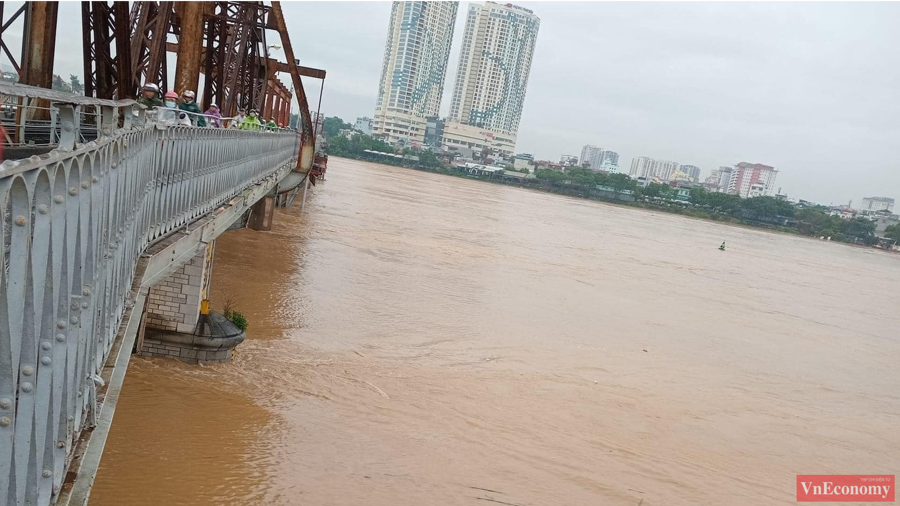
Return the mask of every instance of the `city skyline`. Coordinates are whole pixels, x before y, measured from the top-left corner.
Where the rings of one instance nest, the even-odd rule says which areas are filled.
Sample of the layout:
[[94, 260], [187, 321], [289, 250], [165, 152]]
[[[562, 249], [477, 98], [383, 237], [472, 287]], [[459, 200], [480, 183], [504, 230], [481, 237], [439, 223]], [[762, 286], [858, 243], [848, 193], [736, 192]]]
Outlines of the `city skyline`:
[[[900, 85], [900, 67], [883, 63], [900, 61], [900, 33], [893, 26], [900, 13], [900, 3], [664, 3], [583, 3], [553, 4], [515, 2], [540, 14], [541, 32], [528, 85], [527, 103], [518, 133], [516, 152], [530, 152], [540, 159], [557, 160], [561, 153], [577, 154], [581, 146], [599, 141], [620, 153], [621, 163], [646, 153], [700, 166], [704, 180], [714, 168], [744, 160], [761, 160], [780, 169], [778, 185], [792, 197], [827, 203], [858, 202], [870, 195], [900, 196], [900, 171], [892, 154], [900, 128], [892, 119], [900, 115], [900, 102], [892, 99]], [[328, 70], [322, 104], [323, 113], [352, 121], [357, 117], [372, 115], [382, 68], [386, 26], [392, 4], [384, 2], [284, 3], [283, 10], [291, 33], [335, 34], [293, 40], [294, 52], [304, 65]], [[81, 39], [81, 24], [59, 24], [55, 73], [63, 76], [82, 73], [81, 47], [64, 41]], [[451, 67], [458, 59], [466, 16], [457, 16], [449, 59]], [[79, 4], [60, 4], [60, 19], [79, 16]], [[310, 103], [318, 102], [318, 82], [304, 78]], [[453, 86], [445, 85], [440, 115], [448, 115]], [[745, 37], [746, 26], [752, 26], [765, 37]], [[840, 145], [841, 150], [822, 150], [821, 145]], [[597, 19], [604, 19], [603, 32], [595, 30]], [[460, 2], [459, 9], [467, 13], [469, 2]], [[10, 1], [9, 10], [20, 4]]]

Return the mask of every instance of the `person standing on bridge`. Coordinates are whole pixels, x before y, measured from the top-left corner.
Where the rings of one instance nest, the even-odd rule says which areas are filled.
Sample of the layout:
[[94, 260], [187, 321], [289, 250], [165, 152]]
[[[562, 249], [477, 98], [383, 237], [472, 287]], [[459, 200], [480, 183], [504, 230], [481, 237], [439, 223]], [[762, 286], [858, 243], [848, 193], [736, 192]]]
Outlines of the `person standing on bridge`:
[[217, 105], [213, 103], [204, 114], [208, 123], [210, 127], [217, 128], [222, 128], [222, 117]]
[[253, 130], [258, 131], [262, 126], [257, 116], [257, 112], [254, 108], [249, 113], [249, 114], [240, 125], [240, 129], [245, 130]]
[[196, 126], [201, 127], [206, 127], [206, 122], [201, 111], [195, 100], [196, 96], [195, 92], [186, 89], [181, 96], [181, 102], [179, 103], [178, 108], [185, 111], [193, 114], [190, 115], [191, 123]]
[[239, 129], [246, 118], [245, 109], [239, 109], [237, 116], [232, 119], [228, 123], [228, 128], [235, 128]]
[[158, 86], [153, 83], [146, 83], [141, 89], [141, 95], [136, 99], [137, 103], [143, 105], [149, 110], [164, 106], [163, 100], [160, 97], [160, 91]]
[[278, 126], [274, 119], [270, 119], [266, 124], [266, 129], [270, 131], [276, 131], [278, 130]]

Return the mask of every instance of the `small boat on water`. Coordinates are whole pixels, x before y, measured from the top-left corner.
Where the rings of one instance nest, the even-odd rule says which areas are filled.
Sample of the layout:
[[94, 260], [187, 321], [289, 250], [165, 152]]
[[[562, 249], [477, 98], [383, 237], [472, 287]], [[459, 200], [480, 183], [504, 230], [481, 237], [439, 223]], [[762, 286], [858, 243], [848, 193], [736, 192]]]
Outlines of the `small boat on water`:
[[723, 242], [719, 247], [718, 249], [721, 251], [725, 251], [725, 243], [723, 240]]

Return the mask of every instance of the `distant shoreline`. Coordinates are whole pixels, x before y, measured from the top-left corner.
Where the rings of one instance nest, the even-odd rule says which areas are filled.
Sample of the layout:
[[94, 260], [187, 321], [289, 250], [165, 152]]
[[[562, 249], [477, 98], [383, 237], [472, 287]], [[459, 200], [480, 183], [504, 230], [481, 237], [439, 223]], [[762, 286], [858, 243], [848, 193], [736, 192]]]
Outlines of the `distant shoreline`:
[[498, 180], [475, 177], [406, 165], [397, 165], [385, 163], [378, 161], [334, 155], [329, 155], [330, 157], [353, 161], [358, 161], [391, 167], [452, 177], [489, 184], [510, 187], [584, 201], [596, 202], [600, 204], [647, 212], [655, 212], [711, 223], [715, 223], [744, 229], [764, 232], [805, 239], [821, 243], [838, 244], [864, 250], [872, 250], [895, 255], [900, 254], [900, 252], [866, 245], [834, 240], [827, 241], [814, 236], [779, 229], [774, 227], [754, 225], [732, 220], [734, 219], [720, 220], [670, 211], [666, 208], [658, 207], [650, 207], [641, 202], [630, 203], [600, 198], [592, 198], [570, 195], [535, 186], [512, 182], [502, 182]]

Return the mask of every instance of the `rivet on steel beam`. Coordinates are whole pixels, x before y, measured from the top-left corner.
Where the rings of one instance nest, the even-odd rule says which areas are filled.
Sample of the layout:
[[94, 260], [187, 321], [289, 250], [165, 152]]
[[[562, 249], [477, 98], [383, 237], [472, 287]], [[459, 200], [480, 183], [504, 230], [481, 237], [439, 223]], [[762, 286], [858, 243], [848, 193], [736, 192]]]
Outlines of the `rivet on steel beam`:
[[71, 305], [71, 309], [74, 310], [75, 310], [79, 309], [79, 305], [78, 302], [73, 302]]
[[0, 399], [0, 408], [5, 409], [10, 409], [11, 405], [11, 400], [8, 398], [4, 398]]
[[111, 163], [111, 168], [114, 169], [116, 169], [118, 165], [118, 163], [114, 162]]
[[32, 392], [33, 388], [33, 387], [32, 383], [28, 382], [26, 382], [21, 384], [21, 390], [26, 393], [28, 393]]
[[50, 357], [49, 357], [46, 356], [41, 358], [41, 364], [47, 366], [51, 365], [52, 361]]
[[59, 329], [63, 329], [66, 328], [67, 324], [64, 320], [61, 320], [57, 321], [57, 326]]
[[54, 202], [58, 204], [60, 204], [64, 202], [64, 197], [61, 195], [56, 195], [54, 198]]
[[92, 182], [97, 183], [99, 181], [99, 177], [95, 176], [92, 177]]
[[67, 421], [72, 422], [74, 421], [74, 416], [71, 415], [67, 417]]
[[46, 214], [50, 211], [47, 205], [43, 204], [40, 205], [39, 205], [37, 209], [40, 214]]
[[68, 193], [73, 196], [78, 194], [78, 189], [75, 187], [73, 187], [69, 189]]
[[42, 472], [42, 476], [45, 478], [49, 478], [52, 477], [52, 471], [48, 469], [46, 469]]
[[9, 417], [3, 416], [4, 417], [0, 417], [0, 427], [7, 427], [11, 425], [11, 420]]
[[91, 291], [90, 288], [86, 288], [88, 287], [84, 288], [83, 289], [82, 294], [85, 296], [89, 296], [91, 295]]
[[23, 226], [27, 223], [27, 219], [23, 216], [17, 216], [15, 219], [15, 224], [18, 226]]
[[22, 374], [25, 376], [30, 376], [33, 374], [34, 370], [32, 366], [27, 366], [27, 365], [22, 368]]
[[74, 130], [74, 124], [70, 121], [66, 121], [62, 122], [62, 129], [67, 132], [70, 132]]
[[59, 342], [64, 342], [66, 338], [64, 334], [57, 334], [56, 336], [56, 340]]
[[79, 318], [75, 316], [71, 317], [70, 321], [73, 325], [77, 325], [79, 322]]
[[52, 344], [49, 342], [45, 341], [41, 343], [41, 345], [42, 349], [46, 351], [51, 349], [52, 348]]
[[83, 183], [82, 181], [81, 187], [85, 189], [89, 188], [90, 184], [88, 181], [84, 181]]
[[65, 441], [61, 440], [59, 440], [56, 445], [58, 449], [59, 448], [65, 448]]
[[82, 302], [81, 308], [82, 307], [83, 309], [87, 309], [89, 305], [89, 303], [87, 302]]

